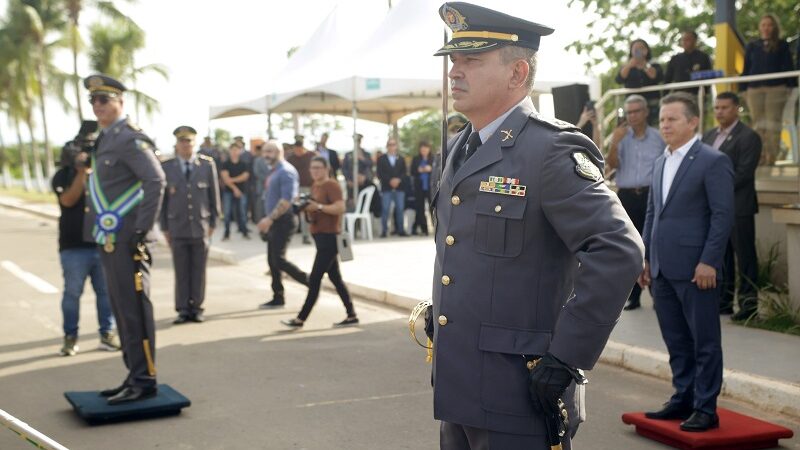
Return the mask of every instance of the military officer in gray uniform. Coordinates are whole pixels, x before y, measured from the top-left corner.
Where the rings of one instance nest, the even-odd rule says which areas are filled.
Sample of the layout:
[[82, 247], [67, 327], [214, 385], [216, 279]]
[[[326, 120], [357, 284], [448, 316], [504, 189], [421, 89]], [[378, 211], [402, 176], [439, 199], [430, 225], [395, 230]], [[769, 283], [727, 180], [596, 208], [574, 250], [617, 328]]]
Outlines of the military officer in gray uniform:
[[144, 243], [155, 222], [163, 194], [165, 179], [152, 141], [123, 114], [123, 94], [126, 89], [122, 83], [110, 77], [99, 74], [84, 79], [84, 86], [90, 91], [90, 102], [101, 129], [92, 158], [93, 171], [88, 184], [91, 207], [87, 209], [83, 232], [101, 246], [101, 258], [108, 285], [111, 302], [121, 338], [124, 362], [129, 372], [122, 385], [101, 392], [111, 405], [134, 401], [154, 396], [157, 390], [155, 363], [155, 330], [152, 305], [149, 299], [149, 256]]
[[[581, 417], [575, 380], [584, 381], [580, 370], [593, 368], [644, 265], [642, 240], [615, 195], [603, 182], [603, 159], [596, 146], [573, 125], [539, 116], [530, 99], [540, 37], [552, 33], [553, 29], [475, 5], [453, 2], [441, 6], [440, 15], [452, 31], [452, 39], [435, 54], [451, 58], [450, 85], [455, 108], [471, 122], [449, 142], [440, 186], [433, 199], [437, 217], [433, 296], [433, 367], [434, 417], [441, 420], [440, 443], [441, 449], [542, 450], [561, 444], [566, 449]], [[562, 416], [558, 400], [565, 402], [570, 424], [569, 430], [551, 420]]]
[[210, 240], [219, 217], [220, 197], [216, 165], [211, 157], [193, 153], [197, 131], [188, 126], [180, 126], [173, 131], [177, 141], [175, 147], [176, 156], [162, 163], [167, 183], [167, 187], [160, 215], [160, 228], [171, 247], [175, 274], [175, 304], [178, 316], [172, 323], [203, 322], [203, 306], [205, 291], [206, 267]]

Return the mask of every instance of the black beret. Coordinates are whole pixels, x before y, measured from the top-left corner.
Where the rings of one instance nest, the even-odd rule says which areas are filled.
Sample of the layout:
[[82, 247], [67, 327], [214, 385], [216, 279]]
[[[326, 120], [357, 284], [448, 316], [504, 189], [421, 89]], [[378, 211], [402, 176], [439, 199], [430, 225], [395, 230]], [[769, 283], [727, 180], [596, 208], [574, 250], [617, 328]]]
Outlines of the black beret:
[[538, 50], [540, 37], [552, 34], [554, 29], [483, 7], [463, 2], [449, 2], [444, 4], [439, 8], [439, 13], [442, 19], [452, 31], [452, 39], [443, 47], [436, 52], [435, 56], [447, 55], [454, 52], [469, 53], [488, 51], [510, 45]]

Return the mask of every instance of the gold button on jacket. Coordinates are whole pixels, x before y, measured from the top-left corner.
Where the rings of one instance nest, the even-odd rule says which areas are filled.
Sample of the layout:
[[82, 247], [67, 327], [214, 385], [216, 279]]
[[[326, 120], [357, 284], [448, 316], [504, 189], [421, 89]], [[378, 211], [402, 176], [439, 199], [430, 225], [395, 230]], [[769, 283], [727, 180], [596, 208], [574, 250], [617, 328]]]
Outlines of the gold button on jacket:
[[448, 320], [446, 316], [444, 315], [440, 315], [438, 318], [438, 322], [440, 326], [445, 326], [448, 322]]
[[500, 213], [502, 210], [502, 206], [498, 204], [498, 205], [495, 206], [494, 210], [496, 213]]
[[450, 284], [451, 280], [450, 276], [444, 275], [441, 280], [443, 285], [447, 286], [448, 285]]
[[455, 241], [455, 239], [452, 235], [448, 235], [446, 238], [446, 243], [449, 247], [450, 246], [454, 245]]
[[459, 196], [457, 195], [455, 195], [451, 197], [451, 202], [454, 206], [458, 206], [461, 202], [461, 200]]

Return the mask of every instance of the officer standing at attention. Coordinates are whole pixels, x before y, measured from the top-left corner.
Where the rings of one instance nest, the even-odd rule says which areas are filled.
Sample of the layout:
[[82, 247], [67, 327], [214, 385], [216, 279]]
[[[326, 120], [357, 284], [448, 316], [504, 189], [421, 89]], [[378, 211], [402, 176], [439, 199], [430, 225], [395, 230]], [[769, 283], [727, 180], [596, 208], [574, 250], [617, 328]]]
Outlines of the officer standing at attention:
[[172, 132], [176, 136], [175, 157], [162, 163], [167, 183], [167, 190], [165, 194], [160, 216], [160, 227], [171, 248], [175, 273], [175, 303], [178, 316], [172, 323], [181, 324], [191, 321], [200, 323], [204, 321], [203, 310], [207, 258], [210, 244], [209, 240], [213, 233], [219, 216], [220, 197], [216, 165], [211, 157], [193, 153], [197, 131], [190, 126], [180, 126]]
[[92, 160], [93, 172], [88, 183], [92, 207], [88, 208], [84, 223], [84, 233], [102, 247], [101, 260], [108, 284], [111, 302], [122, 344], [124, 362], [129, 372], [123, 383], [115, 388], [101, 391], [111, 405], [134, 401], [154, 396], [157, 392], [155, 364], [155, 330], [152, 305], [149, 298], [149, 253], [146, 248], [146, 235], [154, 225], [162, 198], [165, 179], [152, 141], [123, 114], [123, 94], [126, 88], [122, 83], [108, 76], [97, 74], [84, 79], [84, 86], [90, 91], [90, 102], [101, 129]]
[[[441, 420], [440, 443], [441, 449], [544, 450], [560, 443], [567, 450], [579, 420], [575, 381], [584, 381], [579, 369], [593, 368], [644, 265], [642, 240], [613, 192], [603, 182], [603, 159], [596, 146], [573, 125], [539, 116], [530, 99], [540, 38], [554, 29], [471, 4], [454, 1], [441, 6], [439, 14], [452, 31], [452, 39], [435, 55], [448, 55], [452, 64], [449, 75], [454, 107], [471, 122], [449, 142], [440, 187], [433, 200], [438, 220], [433, 295], [434, 344], [433, 353], [434, 417]], [[559, 398], [566, 404], [571, 427], [554, 444], [550, 418], [560, 413]]]

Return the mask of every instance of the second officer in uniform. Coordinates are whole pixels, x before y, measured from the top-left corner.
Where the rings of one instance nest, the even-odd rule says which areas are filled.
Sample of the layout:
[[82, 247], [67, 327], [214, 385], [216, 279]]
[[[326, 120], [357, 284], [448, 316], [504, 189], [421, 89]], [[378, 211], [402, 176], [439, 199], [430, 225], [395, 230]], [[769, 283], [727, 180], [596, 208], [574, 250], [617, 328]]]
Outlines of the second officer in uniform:
[[101, 129], [92, 160], [93, 172], [88, 183], [92, 207], [86, 209], [84, 235], [101, 245], [101, 259], [122, 345], [123, 358], [129, 373], [120, 386], [100, 392], [113, 405], [155, 396], [157, 391], [155, 361], [155, 329], [152, 304], [149, 298], [150, 285], [149, 268], [151, 263], [146, 245], [147, 235], [153, 228], [161, 202], [164, 188], [164, 176], [152, 141], [123, 114], [123, 93], [127, 90], [121, 82], [105, 75], [92, 75], [84, 80], [84, 86], [90, 91], [90, 102]]
[[200, 322], [204, 321], [203, 308], [205, 292], [206, 269], [210, 240], [220, 214], [219, 209], [220, 199], [217, 170], [213, 158], [193, 152], [197, 132], [190, 126], [180, 126], [173, 131], [176, 138], [175, 157], [162, 163], [167, 183], [167, 187], [160, 215], [160, 227], [171, 248], [175, 273], [175, 306], [178, 316], [172, 323]]

